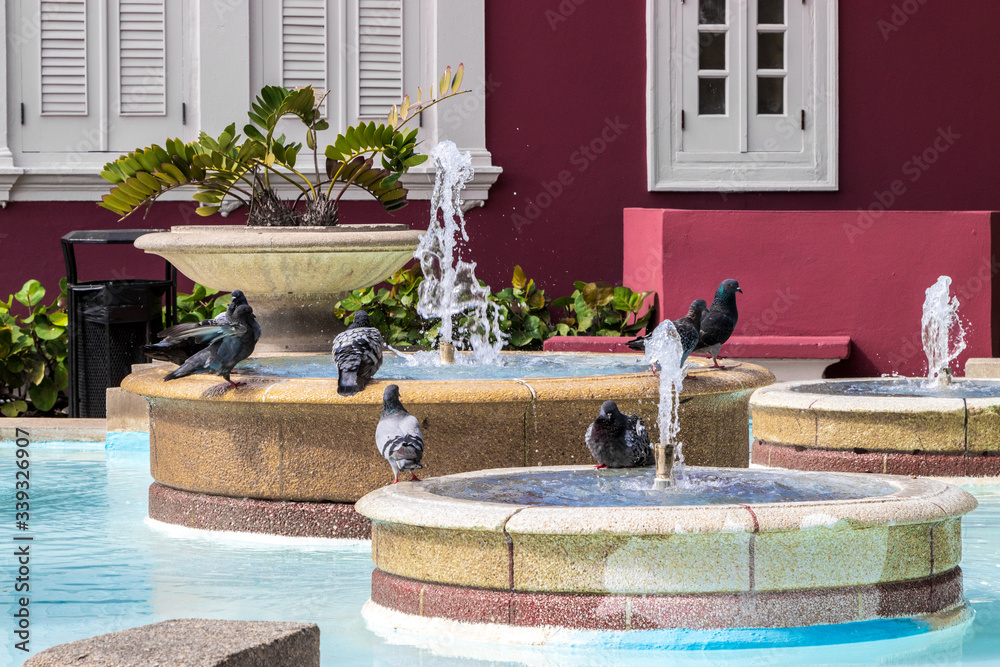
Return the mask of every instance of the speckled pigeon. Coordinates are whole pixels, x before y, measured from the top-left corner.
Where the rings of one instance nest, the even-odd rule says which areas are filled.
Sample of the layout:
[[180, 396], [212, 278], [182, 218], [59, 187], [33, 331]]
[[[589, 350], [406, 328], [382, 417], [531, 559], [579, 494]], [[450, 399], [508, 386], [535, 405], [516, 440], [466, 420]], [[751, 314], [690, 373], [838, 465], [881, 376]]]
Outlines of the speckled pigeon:
[[190, 338], [208, 343], [206, 347], [189, 358], [178, 368], [165, 375], [164, 380], [168, 381], [195, 374], [218, 374], [234, 387], [244, 383], [235, 383], [229, 378], [234, 366], [251, 355], [261, 334], [260, 326], [256, 321], [251, 306], [243, 304], [235, 309], [229, 323], [223, 324], [200, 324], [176, 335], [181, 338]]
[[383, 361], [382, 352], [385, 343], [378, 329], [374, 328], [366, 312], [357, 310], [351, 325], [333, 340], [333, 357], [338, 370], [338, 395], [351, 396], [363, 390], [380, 367]]
[[422, 434], [418, 421], [414, 416], [410, 415], [400, 402], [398, 385], [390, 384], [384, 389], [383, 410], [376, 431], [376, 443], [380, 452], [390, 464], [394, 475], [394, 484], [398, 482], [400, 471], [411, 470], [412, 481], [420, 481], [413, 470], [422, 468], [423, 443]]
[[[686, 316], [671, 322], [680, 336], [683, 352], [679, 365], [683, 367], [688, 357], [698, 345], [700, 338], [700, 325], [703, 313], [707, 311], [707, 303], [701, 299], [693, 300]], [[639, 337], [627, 343], [629, 348], [639, 351], [645, 351], [645, 342], [654, 335], [652, 333]], [[657, 328], [663, 325], [662, 322]]]
[[654, 462], [654, 455], [644, 423], [641, 418], [635, 415], [626, 415], [619, 411], [615, 402], [609, 400], [602, 405], [599, 415], [587, 430], [585, 439], [589, 450], [598, 464], [596, 468], [619, 468], [651, 466]]
[[212, 319], [207, 319], [197, 323], [182, 323], [166, 329], [157, 334], [161, 341], [157, 343], [143, 346], [143, 353], [150, 358], [175, 363], [179, 365], [184, 363], [189, 357], [206, 348], [211, 341], [202, 339], [198, 337], [185, 337], [180, 335], [197, 327], [209, 325], [227, 325], [232, 323], [235, 310], [239, 305], [247, 305], [247, 300], [241, 290], [234, 290], [231, 294], [231, 301], [226, 311]]
[[700, 331], [701, 335], [699, 344], [693, 353], [700, 354], [708, 353], [714, 361], [713, 368], [726, 369], [719, 365], [717, 356], [722, 345], [728, 340], [733, 332], [737, 323], [738, 315], [735, 294], [742, 291], [737, 280], [727, 279], [720, 284], [710, 307], [701, 321]]

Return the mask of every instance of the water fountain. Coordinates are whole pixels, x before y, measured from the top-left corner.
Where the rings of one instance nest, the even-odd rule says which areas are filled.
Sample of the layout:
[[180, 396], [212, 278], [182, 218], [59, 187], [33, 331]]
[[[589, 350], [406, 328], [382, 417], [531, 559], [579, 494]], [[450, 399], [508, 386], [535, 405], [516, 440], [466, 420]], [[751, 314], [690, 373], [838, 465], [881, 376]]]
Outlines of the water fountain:
[[947, 476], [1000, 476], [1000, 381], [954, 378], [950, 365], [965, 347], [964, 334], [957, 312], [958, 299], [949, 295], [950, 278], [942, 276], [926, 293], [921, 324], [922, 338], [929, 368], [927, 378], [880, 378], [781, 383], [758, 391], [751, 400], [754, 433], [753, 462], [765, 465], [797, 469]]
[[[876, 622], [883, 638], [967, 621], [960, 568], [961, 516], [975, 508], [977, 501], [963, 490], [935, 481], [884, 476], [688, 467], [689, 483], [654, 490], [652, 469], [596, 471], [583, 465], [540, 469], [493, 470], [448, 476], [419, 485], [397, 485], [377, 490], [356, 503], [359, 511], [372, 519], [372, 597], [363, 610], [370, 628], [398, 643], [423, 637], [535, 644], [574, 643], [593, 646], [668, 646], [682, 639], [656, 633], [665, 630], [706, 631], [697, 641], [761, 646], [778, 640], [771, 631], [825, 625], [810, 641], [793, 633], [782, 636], [787, 643], [843, 643], [865, 634], [859, 623]], [[847, 623], [843, 631], [828, 626]]]
[[[776, 640], [766, 630], [880, 622], [886, 634], [947, 626], [967, 620], [960, 568], [961, 517], [977, 506], [971, 494], [940, 482], [873, 476], [692, 467], [685, 465], [676, 439], [679, 399], [685, 374], [679, 335], [671, 325], [658, 327], [646, 345], [647, 361], [660, 367], [657, 468], [621, 470], [571, 466], [480, 471], [437, 478], [424, 484], [380, 488], [359, 500], [357, 510], [372, 520], [373, 593], [363, 612], [370, 626], [386, 635], [400, 630], [404, 636], [430, 635], [511, 643], [652, 646], [665, 641], [663, 630], [738, 632], [753, 629], [761, 634], [738, 640], [765, 645]], [[839, 644], [844, 633], [832, 632], [825, 641]]]
[[[390, 470], [373, 445], [385, 382], [397, 383], [406, 408], [420, 419], [426, 442], [423, 473], [432, 476], [492, 468], [570, 464], [590, 461], [583, 436], [604, 400], [615, 400], [621, 409], [644, 417], [655, 437], [657, 382], [639, 356], [614, 354], [497, 353], [502, 340], [498, 333], [486, 334], [490, 305], [482, 299], [469, 262], [457, 261], [456, 245], [465, 232], [461, 219], [461, 187], [472, 168], [452, 145], [433, 150], [439, 167], [431, 228], [447, 233], [426, 235], [416, 255], [424, 264], [426, 292], [439, 297], [436, 313], [443, 316], [472, 307], [480, 316], [471, 333], [484, 333], [472, 352], [459, 352], [455, 365], [411, 364], [413, 357], [388, 357], [368, 389], [348, 399], [336, 394], [336, 372], [329, 355], [261, 358], [246, 361], [241, 380], [247, 385], [232, 389], [210, 376], [193, 376], [165, 383], [163, 366], [136, 372], [122, 382], [123, 389], [145, 396], [149, 405], [151, 470], [156, 482], [150, 487], [149, 516], [161, 521], [200, 528], [317, 536], [366, 536], [370, 524], [353, 510], [353, 503], [365, 494], [392, 481]], [[762, 368], [745, 363], [731, 370], [693, 373], [686, 383], [678, 423], [688, 462], [699, 465], [747, 467], [747, 402], [752, 391], [773, 381], [773, 376]], [[470, 364], [469, 359], [478, 355], [490, 363]], [[444, 272], [445, 264], [458, 267], [453, 273]]]

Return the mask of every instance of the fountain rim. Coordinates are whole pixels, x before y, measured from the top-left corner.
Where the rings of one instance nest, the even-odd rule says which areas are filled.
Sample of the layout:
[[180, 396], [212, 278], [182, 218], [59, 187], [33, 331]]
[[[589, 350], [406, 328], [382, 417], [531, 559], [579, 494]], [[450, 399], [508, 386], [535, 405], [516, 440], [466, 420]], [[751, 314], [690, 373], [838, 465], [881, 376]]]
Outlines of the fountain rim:
[[[843, 383], [859, 383], [870, 382], [883, 384], [908, 379], [920, 380], [924, 378], [863, 377], [859, 378], [838, 378], [814, 380], [801, 380], [777, 383], [761, 388], [755, 392], [750, 401], [751, 407], [867, 413], [882, 411], [902, 412], [925, 411], [951, 411], [964, 408], [967, 403], [993, 405], [1000, 403], [1000, 396], [994, 397], [929, 396], [829, 394], [802, 390], [803, 387]], [[976, 381], [990, 381], [986, 378], [969, 378]], [[955, 378], [960, 382], [965, 378]], [[1000, 380], [996, 381], [1000, 389]]]
[[172, 226], [170, 231], [149, 233], [138, 238], [133, 245], [152, 254], [192, 255], [246, 253], [258, 254], [262, 253], [371, 252], [413, 251], [423, 231], [410, 229], [408, 225], [397, 223], [368, 223], [329, 227], [271, 227], [236, 225], [216, 225], [206, 226], [190, 225]]
[[[212, 375], [195, 375], [166, 382], [162, 378], [174, 365], [159, 364], [132, 373], [121, 382], [123, 390], [150, 398], [219, 401], [243, 403], [381, 405], [383, 388], [388, 384], [400, 384], [408, 404], [449, 401], [494, 401], [515, 398], [533, 400], [548, 398], [549, 391], [557, 392], [561, 399], [595, 397], [593, 384], [634, 392], [639, 399], [657, 399], [659, 382], [649, 373], [640, 371], [621, 374], [591, 375], [580, 377], [560, 376], [511, 379], [482, 379], [426, 380], [374, 378], [367, 389], [351, 397], [337, 395], [337, 378], [287, 378], [243, 375], [238, 377], [241, 381], [250, 380], [250, 384], [227, 391], [222, 379]], [[682, 396], [708, 396], [744, 390], [751, 391], [760, 386], [762, 367], [750, 363], [730, 369], [699, 375], [699, 382], [687, 382]], [[511, 351], [503, 354], [534, 355], [552, 355], [548, 352]], [[573, 352], [577, 356], [606, 356], [619, 353]], [[698, 359], [696, 363], [704, 367], [709, 365], [708, 360]], [[320, 352], [317, 356], [330, 356]]]
[[[380, 488], [359, 499], [354, 509], [374, 522], [404, 525], [415, 528], [502, 531], [506, 533], [569, 535], [589, 535], [604, 534], [631, 536], [704, 533], [761, 533], [812, 529], [823, 526], [834, 529], [917, 524], [939, 521], [966, 514], [979, 506], [975, 497], [960, 488], [932, 479], [856, 473], [817, 473], [811, 474], [841, 476], [883, 481], [897, 487], [894, 493], [851, 500], [840, 500], [708, 505], [611, 507], [565, 507], [512, 504], [454, 498], [431, 493], [421, 483], [403, 483]], [[494, 469], [443, 476], [434, 480], [479, 478], [528, 473], [593, 470], [593, 466], [577, 465]], [[743, 469], [713, 468], [738, 473]], [[779, 477], [784, 471], [776, 470], [774, 474]]]

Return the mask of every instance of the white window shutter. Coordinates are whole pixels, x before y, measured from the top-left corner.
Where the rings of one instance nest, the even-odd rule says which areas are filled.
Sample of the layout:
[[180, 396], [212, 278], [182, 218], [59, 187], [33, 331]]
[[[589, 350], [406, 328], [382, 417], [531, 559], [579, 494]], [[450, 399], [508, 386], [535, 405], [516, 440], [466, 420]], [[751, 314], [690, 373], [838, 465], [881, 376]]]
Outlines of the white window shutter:
[[164, 115], [166, 111], [166, 25], [164, 0], [119, 0], [119, 38], [120, 68], [119, 95], [120, 113], [124, 116], [143, 115]]
[[309, 0], [282, 0], [281, 15], [282, 43], [281, 66], [282, 85], [287, 88], [293, 88], [310, 85], [316, 90], [323, 91], [328, 90], [327, 67], [327, 27], [326, 4]]
[[87, 92], [88, 79], [87, 72], [87, 28], [85, 0], [73, 0], [56, 2], [43, 0], [41, 4], [40, 21], [41, 55], [40, 64], [41, 114], [45, 116], [84, 116], [88, 115]]
[[403, 82], [402, 60], [403, 56], [403, 21], [401, 0], [359, 0], [358, 15], [358, 49], [359, 117], [364, 118], [380, 118], [385, 116], [391, 106], [399, 102], [402, 96]]

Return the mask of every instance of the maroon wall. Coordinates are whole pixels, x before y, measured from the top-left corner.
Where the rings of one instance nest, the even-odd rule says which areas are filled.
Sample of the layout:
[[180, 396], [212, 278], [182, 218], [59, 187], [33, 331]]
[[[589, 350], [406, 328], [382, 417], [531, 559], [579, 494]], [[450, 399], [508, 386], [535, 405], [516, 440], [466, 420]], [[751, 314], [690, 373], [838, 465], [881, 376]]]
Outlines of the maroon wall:
[[[856, 210], [878, 204], [878, 193], [889, 191], [896, 180], [905, 189], [889, 207], [898, 210], [999, 210], [1000, 124], [993, 121], [1000, 104], [1000, 58], [996, 58], [995, 38], [1000, 6], [982, 2], [938, 2], [927, 0], [840, 0], [840, 146], [839, 191], [823, 193], [649, 193], [646, 184], [645, 83], [645, 3], [590, 0], [490, 0], [486, 3], [487, 71], [492, 90], [487, 100], [487, 145], [504, 171], [484, 208], [469, 213], [472, 251], [483, 277], [498, 289], [508, 282], [513, 265], [519, 263], [552, 296], [570, 292], [573, 280], [618, 280], [622, 270], [622, 212], [625, 207], [712, 209]], [[113, 226], [113, 215], [90, 204], [66, 205], [16, 202], [0, 213], [0, 284], [3, 296], [31, 275], [53, 281], [62, 273], [57, 238], [70, 229]], [[907, 163], [950, 129], [954, 141], [926, 171], [912, 172]], [[425, 224], [428, 203], [418, 201], [393, 219]], [[169, 211], [154, 209], [142, 226], [176, 224]], [[383, 218], [374, 202], [348, 205], [345, 211]], [[580, 150], [603, 135], [608, 138], [592, 161]], [[108, 269], [135, 273], [131, 263], [117, 257]]]
[[685, 314], [693, 298], [711, 300], [721, 279], [738, 277], [743, 294], [737, 296], [740, 319], [735, 333], [748, 342], [747, 337], [848, 335], [851, 339], [850, 358], [828, 369], [827, 377], [868, 376], [886, 373], [925, 376], [928, 367], [921, 343], [921, 313], [926, 291], [942, 274], [952, 278], [951, 292], [959, 297], [967, 347], [953, 367], [962, 375], [967, 358], [992, 356], [995, 333], [990, 325], [998, 290], [994, 284], [998, 266], [994, 258], [999, 244], [1000, 214], [985, 212], [886, 212], [873, 224], [857, 227], [855, 213], [822, 211], [733, 211], [628, 209], [625, 213], [624, 282], [660, 294], [661, 315], [672, 320]]

